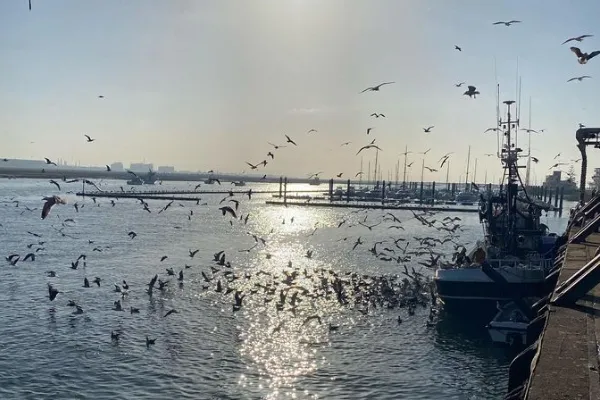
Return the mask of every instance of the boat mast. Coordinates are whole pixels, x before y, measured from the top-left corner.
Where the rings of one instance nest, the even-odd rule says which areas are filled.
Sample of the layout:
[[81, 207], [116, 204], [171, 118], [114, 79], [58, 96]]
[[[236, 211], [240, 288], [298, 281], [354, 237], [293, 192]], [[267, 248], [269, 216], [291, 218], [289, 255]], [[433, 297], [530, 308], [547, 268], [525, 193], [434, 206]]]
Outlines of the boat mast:
[[447, 166], [446, 182], [446, 186], [448, 190], [449, 188], [449, 165], [450, 163], [449, 158], [446, 162]]
[[371, 164], [369, 160], [368, 165], [368, 171], [366, 183], [367, 187], [369, 185], [369, 181], [371, 178], [370, 172], [371, 170]]
[[506, 189], [506, 196], [507, 202], [506, 206], [508, 225], [506, 241], [507, 240], [509, 254], [514, 254], [516, 249], [517, 240], [516, 233], [516, 218], [517, 208], [516, 203], [519, 187], [520, 178], [518, 172], [518, 153], [523, 150], [516, 147], [513, 142], [513, 129], [517, 132], [519, 120], [512, 120], [511, 115], [511, 110], [510, 106], [516, 102], [512, 101], [506, 101], [503, 103], [507, 105], [507, 120], [501, 123], [502, 127], [505, 131], [504, 136], [504, 145], [502, 149], [501, 158], [507, 174]]
[[469, 146], [468, 149], [467, 167], [466, 171], [465, 184], [465, 192], [468, 188], [468, 182], [469, 172], [470, 160], [470, 156], [471, 146]]
[[407, 172], [407, 153], [408, 155], [407, 145], [405, 145], [404, 160], [403, 179], [403, 190], [407, 189], [406, 188]]
[[479, 159], [475, 158], [475, 162], [473, 176], [472, 181], [476, 183], [476, 179], [477, 165], [477, 160]]
[[531, 119], [532, 105], [531, 98], [530, 96], [529, 103], [529, 112], [528, 129], [527, 134], [528, 132], [528, 150], [526, 172], [526, 178], [525, 187], [529, 187], [530, 183], [530, 179], [531, 157]]
[[363, 156], [361, 155], [360, 167], [359, 182], [359, 187], [362, 187], [362, 183], [363, 167]]
[[376, 183], [378, 176], [377, 177], [378, 168], [378, 155], [379, 151], [377, 148], [376, 152], [375, 165], [374, 176], [374, 180]]

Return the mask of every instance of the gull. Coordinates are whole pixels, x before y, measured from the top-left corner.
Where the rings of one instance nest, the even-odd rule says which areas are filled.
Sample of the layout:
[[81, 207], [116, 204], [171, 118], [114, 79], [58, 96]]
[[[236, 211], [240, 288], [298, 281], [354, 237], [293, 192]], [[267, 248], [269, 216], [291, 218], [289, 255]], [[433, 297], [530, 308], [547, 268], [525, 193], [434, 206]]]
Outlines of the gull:
[[351, 144], [353, 142], [345, 142], [341, 144], [341, 147]]
[[532, 129], [522, 128], [519, 130], [526, 131], [528, 133], [540, 133], [537, 131]]
[[107, 172], [111, 172], [111, 167], [108, 165], [106, 165], [106, 168]]
[[194, 251], [189, 250], [189, 254], [190, 258], [194, 258], [194, 257], [199, 251], [199, 249], [198, 249]]
[[43, 200], [45, 203], [42, 210], [41, 217], [43, 219], [45, 219], [48, 215], [52, 207], [56, 204], [66, 204], [66, 201], [57, 196], [54, 196], [50, 197], [44, 197]]
[[553, 168], [554, 168], [558, 167], [562, 165], [567, 165], [567, 163], [556, 163], [550, 167], [549, 170]]
[[594, 51], [588, 54], [589, 53], [583, 53], [579, 48], [575, 47], [570, 47], [570, 49], [578, 58], [578, 62], [583, 65], [587, 63], [590, 59], [600, 54], [600, 51]]
[[310, 129], [307, 133], [309, 134], [313, 132], [315, 133], [319, 132], [315, 129]]
[[289, 143], [293, 144], [293, 145], [297, 146], [297, 144], [287, 135], [285, 135], [286, 138], [286, 142]]
[[455, 44], [454, 48], [459, 51], [462, 52], [462, 51], [461, 47], [460, 47], [456, 45]]
[[432, 148], [430, 148], [425, 151], [418, 154], [421, 154], [426, 155], [431, 149]]
[[583, 35], [576, 37], [570, 38], [563, 42], [562, 45], [563, 45], [571, 41], [575, 41], [582, 42], [584, 38], [591, 37], [593, 37], [593, 35], [589, 35], [585, 34], [587, 35]]
[[32, 8], [31, 4], [31, 0], [29, 0], [29, 10], [30, 12]]
[[561, 156], [561, 155], [560, 151], [553, 159], [556, 159]]
[[237, 218], [237, 216], [235, 212], [231, 207], [227, 206], [223, 207], [220, 207], [219, 209], [222, 213], [223, 217], [224, 216], [228, 213], [234, 218]]
[[359, 93], [363, 93], [369, 91], [379, 91], [382, 86], [395, 83], [396, 82], [387, 82], [376, 85], [378, 86], [369, 87], [365, 89], [361, 92]]
[[270, 145], [274, 147], [274, 149], [284, 148], [288, 146], [283, 146], [274, 144], [270, 142], [268, 142]]
[[480, 94], [479, 90], [478, 92], [475, 86], [468, 86], [468, 90], [464, 92], [463, 96], [464, 95], [467, 95], [472, 98], [476, 98], [476, 95]]
[[374, 148], [378, 150], [382, 151], [382, 149], [378, 147], [379, 146], [373, 144], [369, 144], [369, 145], [364, 146], [360, 148], [358, 152], [355, 154], [358, 155], [362, 150], [371, 149], [369, 148]]
[[49, 282], [48, 284], [49, 297], [50, 301], [52, 301], [56, 298], [57, 294], [62, 293], [55, 289]]
[[539, 161], [540, 160], [535, 157], [531, 157], [531, 159], [534, 163], [538, 163]]
[[46, 164], [51, 165], [57, 166], [57, 164], [56, 163], [51, 161], [50, 159], [46, 158], [45, 157]]
[[61, 189], [60, 185], [54, 180], [50, 180], [49, 183], [53, 184], [58, 188], [59, 192]]
[[490, 131], [492, 131], [496, 132], [501, 130], [498, 128], [489, 128], [485, 130], [484, 133], [486, 133]]
[[369, 116], [372, 116], [376, 118], [383, 117], [385, 117], [385, 115], [381, 113], [380, 114], [376, 113], [373, 113]]
[[515, 23], [521, 23], [521, 21], [517, 20], [513, 20], [509, 21], [499, 21], [492, 24], [495, 25], [499, 25], [504, 24], [505, 26], [509, 26]]
[[567, 82], [571, 82], [572, 81], [577, 80], [581, 82], [583, 79], [587, 78], [591, 78], [591, 76], [580, 76], [578, 77], [574, 77], [568, 80]]
[[178, 311], [174, 309], [169, 310], [163, 317], [164, 318], [165, 318], [170, 315], [176, 313], [178, 313]]
[[372, 129], [373, 129], [375, 128], [371, 127], [366, 130], [366, 134], [369, 135]]
[[365, 174], [363, 172], [359, 172], [355, 174], [355, 178], [359, 176]]
[[87, 142], [92, 142], [96, 140], [92, 138], [88, 135], [83, 135], [87, 138]]
[[261, 163], [254, 165], [248, 162], [245, 163], [248, 164], [252, 170], [253, 170], [257, 169], [260, 164]]
[[430, 171], [431, 172], [436, 172], [439, 170], [425, 166], [424, 168]]
[[434, 126], [430, 126], [426, 128], [423, 128], [423, 129], [425, 133], [429, 133], [432, 131], [430, 130], [434, 128]]
[[455, 83], [455, 87], [460, 87], [467, 82], [460, 82], [456, 84]]
[[273, 153], [269, 151], [267, 154], [267, 156], [272, 158], [273, 159], [274, 159], [274, 155]]

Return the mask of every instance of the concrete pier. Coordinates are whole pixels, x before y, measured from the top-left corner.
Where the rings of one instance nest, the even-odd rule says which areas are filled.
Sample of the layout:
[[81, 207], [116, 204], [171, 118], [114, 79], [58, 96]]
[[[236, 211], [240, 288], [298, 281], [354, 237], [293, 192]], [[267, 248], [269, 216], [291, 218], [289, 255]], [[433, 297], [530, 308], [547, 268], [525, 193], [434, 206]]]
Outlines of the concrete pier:
[[593, 199], [587, 207], [572, 215], [568, 230], [568, 240], [563, 254], [557, 261], [560, 268], [556, 289], [550, 297], [551, 301], [546, 301], [540, 308], [537, 325], [541, 325], [541, 333], [531, 337], [528, 329], [527, 342], [532, 345], [515, 358], [510, 368], [509, 385], [511, 392], [505, 399], [551, 400], [578, 399], [600, 399], [599, 353], [600, 355], [600, 287], [597, 283], [600, 263], [595, 257], [600, 246], [599, 219], [595, 219], [600, 213], [600, 199]]
[[[532, 363], [532, 372], [525, 398], [531, 400], [586, 399], [600, 399], [600, 384], [598, 372], [598, 336], [600, 332], [600, 287], [596, 287], [573, 307], [558, 307], [550, 304], [545, 328], [539, 340], [538, 352]], [[565, 254], [565, 260], [558, 279], [559, 285], [570, 277], [594, 257], [596, 251], [600, 245], [600, 233], [592, 233], [583, 244], [569, 244]], [[582, 228], [576, 227], [570, 231], [570, 237]]]

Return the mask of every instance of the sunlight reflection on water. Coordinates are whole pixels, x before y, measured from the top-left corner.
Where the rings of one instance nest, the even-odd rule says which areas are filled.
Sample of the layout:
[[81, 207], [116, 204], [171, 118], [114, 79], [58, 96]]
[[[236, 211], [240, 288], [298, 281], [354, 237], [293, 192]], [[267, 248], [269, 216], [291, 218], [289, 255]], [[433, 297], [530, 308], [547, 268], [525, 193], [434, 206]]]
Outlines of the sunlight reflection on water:
[[[410, 317], [405, 309], [387, 309], [383, 304], [366, 310], [354, 303], [351, 290], [348, 303], [343, 305], [333, 292], [321, 289], [323, 278], [330, 287], [335, 275], [346, 279], [351, 272], [369, 277], [400, 274], [400, 264], [378, 260], [368, 251], [374, 241], [402, 238], [416, 246], [414, 237], [432, 234], [405, 211], [394, 212], [406, 230], [391, 230], [383, 225], [369, 230], [357, 222], [377, 223], [386, 211], [357, 212], [343, 209], [265, 206], [263, 194], [240, 203], [240, 214], [251, 214], [247, 225], [222, 216], [217, 210], [221, 195], [201, 195], [208, 206], [174, 202], [172, 208], [161, 214], [156, 213], [165, 201], [148, 201], [153, 213], [145, 213], [136, 200], [119, 199], [113, 208], [108, 199], [93, 200], [67, 195], [69, 204], [54, 208], [48, 220], [40, 221], [41, 196], [53, 193], [46, 181], [0, 181], [0, 252], [4, 255], [31, 251], [24, 246], [39, 241], [25, 231], [39, 232], [46, 243], [35, 262], [20, 262], [17, 267], [5, 265], [0, 283], [0, 303], [11, 305], [0, 309], [0, 398], [26, 398], [42, 392], [57, 398], [253, 398], [426, 399], [493, 398], [505, 390], [508, 359], [503, 351], [491, 347], [485, 331], [469, 330], [443, 319], [433, 327], [426, 326], [427, 310], [419, 309]], [[164, 280], [168, 267], [185, 273], [183, 284], [172, 283], [149, 298], [144, 289], [155, 272]], [[461, 241], [473, 243], [481, 233], [477, 214], [464, 214]], [[115, 312], [110, 307], [119, 298], [112, 286], [125, 278], [132, 288], [122, 305], [128, 312]], [[221, 275], [230, 269], [211, 263], [213, 253], [224, 249], [236, 280]], [[233, 293], [226, 290], [241, 290], [245, 295], [243, 309], [232, 313]], [[73, 227], [64, 229], [75, 238], [63, 237], [50, 226], [60, 227], [66, 217], [76, 221]], [[47, 299], [47, 282], [53, 282], [63, 293], [51, 304]], [[103, 278], [102, 287], [82, 288], [83, 276]], [[211, 266], [225, 288], [222, 293], [215, 292], [215, 281], [206, 282], [201, 272], [213, 277]], [[86, 266], [72, 271], [69, 264], [84, 252], [88, 255]], [[554, 230], [564, 229], [564, 220], [548, 216], [544, 221]], [[76, 316], [66, 303], [69, 298], [82, 305], [85, 314]], [[119, 345], [110, 342], [111, 330], [123, 331]], [[148, 350], [143, 343], [146, 335], [157, 338], [156, 345]], [[190, 188], [191, 184], [165, 183], [164, 187]], [[130, 305], [142, 309], [138, 316], [129, 314]], [[164, 319], [164, 314], [173, 307], [180, 312]], [[106, 181], [106, 187], [118, 189], [121, 183]], [[46, 277], [45, 270], [56, 270], [57, 278]], [[133, 241], [126, 234], [132, 229], [139, 234]], [[247, 185], [258, 190], [278, 185]], [[351, 250], [358, 236], [365, 244]], [[450, 253], [453, 245], [447, 244], [438, 250]], [[85, 205], [78, 213], [73, 208], [74, 202]], [[187, 254], [193, 249], [200, 249], [194, 259]], [[281, 283], [297, 272], [290, 285]], [[12, 202], [13, 196], [22, 203], [17, 209]], [[256, 242], [248, 232], [266, 240]], [[416, 258], [407, 264], [419, 268]], [[29, 213], [24, 207], [39, 208]], [[59, 363], [61, 372], [52, 372]], [[405, 321], [398, 325], [398, 315]]]

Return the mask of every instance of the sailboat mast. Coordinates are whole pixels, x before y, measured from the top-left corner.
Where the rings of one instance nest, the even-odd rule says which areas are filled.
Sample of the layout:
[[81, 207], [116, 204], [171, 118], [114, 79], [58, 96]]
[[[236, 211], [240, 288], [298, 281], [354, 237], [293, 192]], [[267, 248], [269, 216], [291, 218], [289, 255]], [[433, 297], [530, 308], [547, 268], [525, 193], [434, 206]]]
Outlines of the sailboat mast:
[[476, 179], [477, 165], [477, 160], [479, 159], [475, 158], [475, 163], [474, 168], [473, 177], [472, 181], [476, 183]]
[[407, 171], [407, 153], [408, 155], [407, 144], [405, 147], [404, 157], [404, 161], [403, 180], [403, 187], [404, 191], [406, 189]]
[[468, 186], [469, 173], [470, 161], [470, 156], [471, 146], [469, 146], [468, 149], [467, 167], [466, 171], [465, 184], [465, 190], [467, 190]]
[[371, 173], [371, 164], [369, 160], [368, 165], [368, 170], [366, 183], [367, 187], [369, 185], [369, 181], [371, 178], [370, 171]]
[[447, 166], [446, 183], [447, 189], [449, 189], [449, 166], [450, 162], [449, 158], [446, 162]]
[[362, 185], [363, 166], [363, 157], [361, 154], [360, 168], [359, 183], [359, 187], [363, 186]]
[[378, 165], [378, 155], [379, 151], [377, 148], [376, 153], [375, 164], [374, 179], [372, 179], [376, 182], [378, 177], [377, 175], [378, 169], [377, 171]]
[[424, 159], [423, 157], [422, 161], [421, 182], [425, 181], [424, 180]]

